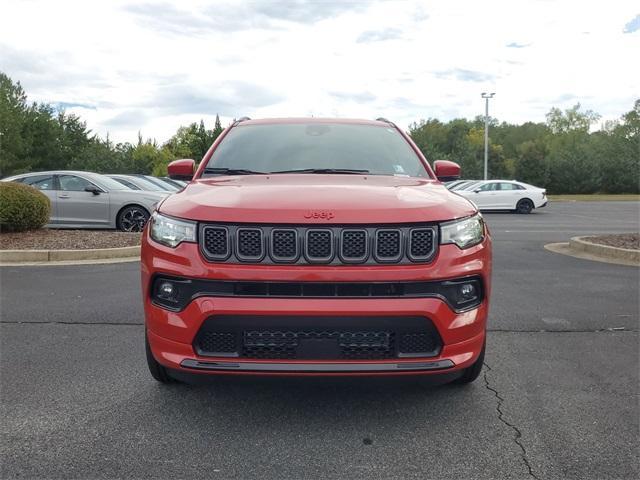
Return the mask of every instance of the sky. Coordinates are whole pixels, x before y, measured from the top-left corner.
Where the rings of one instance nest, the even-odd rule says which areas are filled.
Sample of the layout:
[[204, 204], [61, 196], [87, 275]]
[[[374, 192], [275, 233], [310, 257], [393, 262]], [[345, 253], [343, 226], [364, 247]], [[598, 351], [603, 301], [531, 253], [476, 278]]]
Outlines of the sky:
[[508, 122], [543, 121], [551, 107], [569, 108], [577, 103], [602, 115], [602, 121], [621, 117], [640, 95], [640, 2], [623, 0], [411, 1], [260, 0], [246, 1], [92, 1], [0, 0], [0, 70], [21, 83], [31, 101], [46, 102], [83, 118], [92, 131], [118, 142], [137, 141], [138, 132], [161, 143], [169, 139], [179, 126], [202, 120], [211, 129], [217, 113], [225, 127], [232, 119], [247, 116], [254, 118], [299, 116], [372, 118], [385, 117], [406, 130], [413, 122], [429, 118], [448, 119], [484, 115], [482, 92], [496, 92], [490, 103], [490, 116]]

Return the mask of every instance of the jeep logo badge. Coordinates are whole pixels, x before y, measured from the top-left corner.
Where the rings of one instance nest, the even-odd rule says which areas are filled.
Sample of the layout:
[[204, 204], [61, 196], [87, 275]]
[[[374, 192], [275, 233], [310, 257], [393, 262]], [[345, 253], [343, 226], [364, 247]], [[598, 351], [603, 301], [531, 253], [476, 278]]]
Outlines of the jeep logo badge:
[[334, 213], [330, 211], [309, 211], [304, 214], [305, 219], [321, 219], [330, 220], [334, 218]]

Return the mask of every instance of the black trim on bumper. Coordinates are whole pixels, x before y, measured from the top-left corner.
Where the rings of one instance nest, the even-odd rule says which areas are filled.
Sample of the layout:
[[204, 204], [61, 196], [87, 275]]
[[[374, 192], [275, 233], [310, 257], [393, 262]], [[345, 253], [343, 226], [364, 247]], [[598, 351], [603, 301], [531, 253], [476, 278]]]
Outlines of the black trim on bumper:
[[[158, 274], [152, 280], [151, 297], [152, 303], [172, 311], [181, 311], [192, 301], [199, 297], [292, 298], [384, 298], [438, 298], [445, 302], [458, 314], [478, 307], [484, 298], [484, 289], [481, 277], [473, 276], [441, 281], [377, 282], [286, 282], [240, 281], [198, 279], [190, 279]], [[459, 297], [458, 287], [464, 283], [473, 284], [477, 295], [470, 300], [464, 300]], [[158, 289], [163, 281], [172, 283], [176, 290], [171, 298], [163, 297]]]
[[444, 370], [454, 367], [454, 363], [450, 360], [444, 360], [428, 362], [384, 363], [287, 363], [265, 362], [250, 362], [200, 361], [193, 359], [186, 359], [181, 362], [181, 367], [198, 370], [213, 371], [272, 372], [326, 373], [337, 372], [387, 372]]

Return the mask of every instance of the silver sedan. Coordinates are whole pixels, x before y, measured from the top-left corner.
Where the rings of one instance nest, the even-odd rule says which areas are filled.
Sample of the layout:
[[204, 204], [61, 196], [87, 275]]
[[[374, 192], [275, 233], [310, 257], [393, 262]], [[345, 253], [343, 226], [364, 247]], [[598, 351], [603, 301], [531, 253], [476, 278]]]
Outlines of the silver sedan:
[[135, 191], [106, 176], [94, 173], [75, 171], [50, 171], [17, 175], [3, 179], [1, 181], [12, 181], [31, 185], [40, 190], [50, 199], [52, 209], [49, 228], [102, 228], [111, 229], [116, 228], [123, 231], [134, 232], [141, 231], [158, 203], [167, 196], [170, 192]]

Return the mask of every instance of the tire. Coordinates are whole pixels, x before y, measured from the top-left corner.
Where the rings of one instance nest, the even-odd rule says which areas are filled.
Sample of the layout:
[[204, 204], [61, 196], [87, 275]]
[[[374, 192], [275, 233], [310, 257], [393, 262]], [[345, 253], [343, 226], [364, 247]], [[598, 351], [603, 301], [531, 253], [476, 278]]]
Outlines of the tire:
[[467, 384], [471, 383], [476, 380], [479, 376], [482, 370], [484, 361], [486, 346], [486, 339], [482, 349], [482, 350], [477, 360], [469, 367], [465, 369], [461, 377], [457, 378], [454, 383], [459, 384]]
[[149, 213], [145, 208], [138, 205], [129, 205], [120, 210], [117, 216], [116, 225], [118, 230], [126, 232], [141, 232], [150, 217]]
[[153, 356], [148, 340], [147, 335], [145, 331], [145, 343], [146, 357], [149, 370], [153, 378], [157, 381], [164, 384], [172, 383], [176, 382], [168, 375], [167, 369], [157, 362]]
[[529, 199], [524, 198], [526, 199], [522, 199], [517, 203], [516, 208], [516, 212], [520, 214], [529, 214], [534, 208], [533, 202]]

